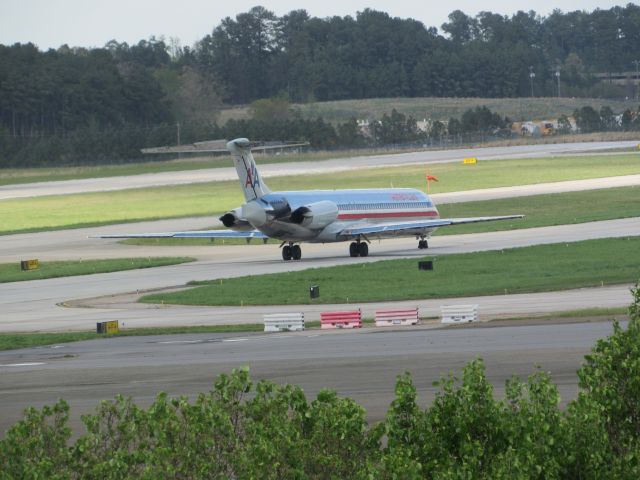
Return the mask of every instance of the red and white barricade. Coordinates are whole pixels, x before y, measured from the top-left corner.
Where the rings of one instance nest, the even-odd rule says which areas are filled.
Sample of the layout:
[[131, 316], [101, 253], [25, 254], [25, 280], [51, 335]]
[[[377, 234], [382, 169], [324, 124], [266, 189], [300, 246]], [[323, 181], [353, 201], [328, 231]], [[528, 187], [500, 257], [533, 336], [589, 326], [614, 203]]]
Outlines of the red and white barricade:
[[359, 310], [349, 311], [321, 312], [321, 329], [344, 328], [362, 328], [362, 320], [361, 311]]
[[375, 313], [375, 325], [378, 327], [408, 325], [416, 325], [419, 323], [418, 308], [398, 309], [377, 310]]

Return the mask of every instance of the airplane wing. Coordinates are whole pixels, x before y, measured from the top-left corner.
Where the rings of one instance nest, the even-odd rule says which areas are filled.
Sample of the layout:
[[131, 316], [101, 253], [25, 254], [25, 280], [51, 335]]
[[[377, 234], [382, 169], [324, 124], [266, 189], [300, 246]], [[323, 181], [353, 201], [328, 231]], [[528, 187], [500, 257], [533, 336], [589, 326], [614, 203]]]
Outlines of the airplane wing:
[[242, 238], [249, 239], [254, 238], [265, 239], [270, 238], [263, 233], [257, 230], [247, 231], [215, 230], [209, 230], [207, 231], [166, 232], [158, 233], [124, 234], [112, 234], [91, 236], [91, 238], [177, 238]]
[[493, 221], [515, 219], [524, 217], [524, 215], [508, 215], [504, 216], [476, 217], [447, 219], [439, 219], [398, 223], [383, 223], [372, 225], [366, 225], [344, 229], [337, 234], [341, 236], [350, 236], [385, 233], [399, 232], [441, 227], [446, 226]]

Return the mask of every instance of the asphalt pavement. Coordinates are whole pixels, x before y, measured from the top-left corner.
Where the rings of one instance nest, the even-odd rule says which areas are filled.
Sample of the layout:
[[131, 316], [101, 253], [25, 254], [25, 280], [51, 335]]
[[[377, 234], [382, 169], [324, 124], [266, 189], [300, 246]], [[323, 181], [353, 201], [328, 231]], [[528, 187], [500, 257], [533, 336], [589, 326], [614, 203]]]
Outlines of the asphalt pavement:
[[237, 367], [248, 365], [255, 380], [262, 379], [302, 386], [311, 401], [321, 388], [335, 389], [340, 395], [352, 397], [366, 408], [370, 422], [381, 420], [392, 400], [396, 376], [405, 371], [411, 372], [419, 394], [420, 404], [425, 405], [433, 399], [436, 389], [431, 383], [450, 372], [459, 375], [464, 364], [478, 357], [484, 358], [488, 377], [500, 397], [504, 392], [504, 382], [514, 374], [524, 378], [535, 371], [536, 365], [549, 372], [559, 388], [563, 404], [577, 395], [576, 370], [596, 340], [611, 333], [611, 325], [607, 322], [588, 323], [488, 328], [451, 328], [438, 330], [427, 328], [409, 328], [393, 331], [370, 329], [358, 331], [311, 331], [281, 334], [207, 334], [171, 336], [114, 338], [11, 351], [0, 352], [0, 433], [19, 419], [26, 405], [41, 407], [63, 397], [71, 406], [71, 424], [79, 434], [79, 415], [92, 412], [101, 400], [112, 398], [117, 393], [133, 397], [140, 405], [148, 405], [159, 391], [164, 391], [173, 396], [185, 395], [192, 396], [209, 390], [216, 376]]

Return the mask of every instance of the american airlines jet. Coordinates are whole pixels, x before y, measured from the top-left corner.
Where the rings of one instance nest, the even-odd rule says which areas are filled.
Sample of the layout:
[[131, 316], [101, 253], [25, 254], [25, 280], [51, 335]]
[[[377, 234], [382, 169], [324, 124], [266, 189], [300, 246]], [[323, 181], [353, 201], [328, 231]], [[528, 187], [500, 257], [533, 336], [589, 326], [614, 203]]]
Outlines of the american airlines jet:
[[300, 260], [302, 255], [300, 243], [306, 242], [311, 243], [350, 242], [349, 253], [351, 257], [364, 257], [368, 255], [370, 239], [397, 237], [417, 237], [419, 250], [428, 248], [428, 237], [439, 227], [489, 221], [522, 218], [524, 215], [516, 215], [447, 219], [440, 218], [438, 211], [428, 195], [418, 190], [402, 188], [290, 191], [272, 192], [261, 178], [251, 151], [251, 143], [246, 137], [227, 142], [227, 147], [233, 158], [245, 199], [243, 205], [222, 215], [219, 220], [230, 230], [219, 230], [117, 235], [103, 235], [99, 238], [242, 238], [277, 239], [281, 241], [282, 256], [284, 260]]

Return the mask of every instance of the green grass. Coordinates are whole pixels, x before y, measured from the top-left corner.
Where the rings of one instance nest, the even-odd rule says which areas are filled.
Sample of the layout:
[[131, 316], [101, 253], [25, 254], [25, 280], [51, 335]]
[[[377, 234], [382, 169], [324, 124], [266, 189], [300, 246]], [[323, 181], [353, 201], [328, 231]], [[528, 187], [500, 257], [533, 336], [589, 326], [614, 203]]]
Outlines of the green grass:
[[[237, 181], [186, 185], [106, 192], [7, 200], [0, 202], [0, 234], [19, 233], [140, 221], [192, 216], [216, 216], [243, 203], [242, 195]], [[429, 173], [438, 177], [440, 181], [432, 185], [431, 193], [458, 191], [475, 189], [634, 174], [640, 173], [640, 156], [636, 154], [532, 159], [482, 162], [474, 166], [465, 166], [460, 163], [429, 166]], [[324, 174], [272, 178], [268, 180], [271, 190], [299, 190], [333, 188], [409, 187], [424, 189], [425, 166], [404, 166]]]
[[[324, 303], [348, 303], [403, 300], [548, 291], [632, 282], [637, 281], [640, 276], [640, 236], [629, 238], [594, 240], [572, 243], [536, 246], [498, 251], [448, 255], [435, 258], [434, 271], [418, 271], [416, 259], [393, 260], [290, 272], [193, 283], [200, 286], [179, 292], [149, 295], [141, 298], [141, 302], [198, 305], [266, 305]], [[320, 286], [321, 298], [312, 302], [307, 293], [311, 284]]]
[[442, 218], [519, 214], [526, 215], [524, 219], [490, 222], [447, 227], [437, 230], [436, 235], [445, 235], [509, 230], [589, 222], [640, 216], [640, 187], [622, 187], [618, 188], [514, 198], [443, 205], [438, 209]]
[[628, 307], [621, 307], [617, 308], [594, 308], [563, 311], [542, 315], [518, 317], [498, 318], [492, 319], [496, 321], [515, 321], [538, 320], [549, 320], [558, 319], [579, 318], [602, 317], [607, 317], [620, 320], [626, 318], [628, 315]]
[[112, 272], [172, 265], [194, 261], [195, 259], [187, 257], [151, 257], [147, 258], [111, 259], [96, 260], [48, 261], [40, 262], [40, 266], [37, 270], [21, 271], [19, 262], [7, 264], [0, 264], [0, 283], [43, 279]]
[[1, 169], [0, 185], [10, 185], [26, 183], [94, 178], [135, 175], [140, 174], [179, 171], [221, 167], [227, 167], [231, 165], [227, 156], [213, 159], [211, 157], [205, 158], [178, 160], [138, 162], [134, 163], [79, 166], [28, 168], [15, 168]]
[[[206, 156], [193, 158], [169, 160], [160, 160], [119, 164], [56, 167], [0, 169], [0, 185], [12, 185], [26, 183], [72, 180], [80, 179], [135, 175], [153, 173], [184, 171], [203, 169], [232, 167], [233, 164], [228, 154], [220, 154], [214, 157]], [[261, 164], [300, 161], [311, 161], [326, 158], [334, 158], [339, 155], [324, 153], [319, 154], [311, 153], [276, 155], [255, 153], [257, 159]]]
[[[214, 156], [205, 156], [189, 158], [166, 160], [160, 160], [119, 164], [56, 167], [16, 168], [0, 169], [0, 186], [28, 183], [122, 176], [216, 168], [232, 167], [233, 163], [229, 155], [224, 153]], [[280, 155], [267, 153], [253, 152], [258, 164], [266, 164], [296, 162], [309, 162], [321, 160], [378, 154], [382, 153], [380, 149], [359, 149], [352, 150], [309, 152], [286, 152]], [[395, 149], [390, 153], [402, 153], [402, 149]]]
[[[0, 333], [0, 351], [34, 347], [88, 340], [104, 339], [118, 337], [190, 334], [207, 333], [247, 333], [264, 331], [264, 324], [243, 324], [200, 326], [166, 327], [133, 328], [122, 329], [116, 334], [97, 334], [93, 332], [69, 332], [47, 333]], [[320, 329], [320, 321], [307, 321], [304, 328], [308, 330]], [[374, 323], [373, 319], [363, 319], [363, 324], [370, 325]]]
[[7, 350], [81, 341], [127, 336], [165, 335], [176, 334], [203, 333], [227, 333], [260, 332], [265, 327], [261, 324], [239, 324], [234, 325], [199, 326], [183, 327], [140, 328], [128, 329], [123, 329], [117, 334], [104, 335], [93, 332], [71, 332], [49, 333], [0, 333], [0, 350]]

